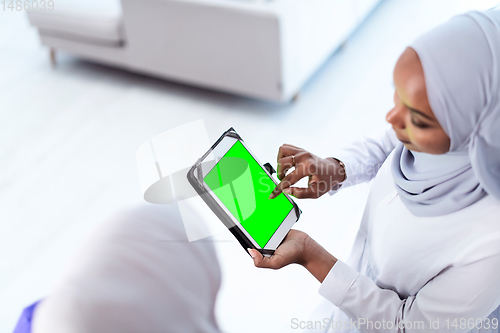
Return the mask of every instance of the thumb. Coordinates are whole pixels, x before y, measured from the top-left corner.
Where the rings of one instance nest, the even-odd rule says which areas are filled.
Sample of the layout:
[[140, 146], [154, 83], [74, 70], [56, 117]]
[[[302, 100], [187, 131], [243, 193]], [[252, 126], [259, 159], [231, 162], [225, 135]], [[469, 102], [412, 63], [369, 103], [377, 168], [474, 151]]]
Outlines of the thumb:
[[300, 199], [301, 198], [310, 198], [314, 197], [315, 191], [313, 187], [301, 188], [303, 187], [289, 187], [285, 189], [282, 192], [293, 196]]
[[254, 265], [257, 267], [260, 267], [260, 265], [262, 262], [264, 258], [262, 254], [258, 251], [254, 249], [248, 248], [247, 250], [250, 255], [254, 261]]

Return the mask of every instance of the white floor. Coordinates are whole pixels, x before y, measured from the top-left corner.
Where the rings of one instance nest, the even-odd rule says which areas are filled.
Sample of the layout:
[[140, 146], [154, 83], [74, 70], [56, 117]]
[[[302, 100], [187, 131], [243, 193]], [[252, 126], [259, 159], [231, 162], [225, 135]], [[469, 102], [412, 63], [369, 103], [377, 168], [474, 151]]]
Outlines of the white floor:
[[[193, 120], [204, 119], [211, 141], [228, 128], [234, 126], [262, 161], [274, 161], [279, 146], [285, 142], [304, 147], [320, 155], [328, 156], [330, 151], [385, 124], [385, 115], [392, 103], [392, 68], [399, 54], [415, 37], [454, 14], [472, 8], [489, 8], [499, 1], [480, 0], [385, 0], [351, 38], [343, 50], [335, 54], [308, 83], [296, 103], [283, 105], [267, 103], [189, 87], [124, 72], [76, 60], [68, 55], [61, 55], [59, 66], [53, 71], [48, 64], [47, 50], [40, 46], [35, 30], [30, 28], [24, 12], [0, 12], [0, 332], [11, 332], [22, 307], [47, 295], [73, 252], [89, 232], [112, 212], [122, 207], [136, 204], [142, 201], [135, 163], [135, 151], [146, 139], [166, 130]], [[317, 294], [319, 283], [301, 267], [291, 266], [279, 271], [256, 270], [248, 256], [229, 234], [220, 236], [230, 241], [217, 243], [223, 268], [223, 284], [218, 303], [218, 319], [225, 332], [291, 332], [291, 319], [306, 320], [320, 298]], [[347, 256], [362, 213], [369, 187], [361, 185], [356, 188], [346, 189], [332, 197], [298, 202], [304, 213], [296, 227], [308, 233], [340, 259]]]

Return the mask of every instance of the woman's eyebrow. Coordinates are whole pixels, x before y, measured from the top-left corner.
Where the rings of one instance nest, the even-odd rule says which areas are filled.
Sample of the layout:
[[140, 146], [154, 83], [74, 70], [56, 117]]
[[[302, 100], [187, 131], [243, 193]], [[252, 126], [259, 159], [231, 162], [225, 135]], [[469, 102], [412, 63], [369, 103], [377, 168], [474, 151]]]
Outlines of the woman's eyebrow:
[[423, 117], [430, 120], [435, 121], [433, 120], [436, 120], [431, 117], [427, 115], [421, 111], [420, 111], [416, 109], [412, 108], [405, 104], [406, 107], [411, 111], [418, 114]]

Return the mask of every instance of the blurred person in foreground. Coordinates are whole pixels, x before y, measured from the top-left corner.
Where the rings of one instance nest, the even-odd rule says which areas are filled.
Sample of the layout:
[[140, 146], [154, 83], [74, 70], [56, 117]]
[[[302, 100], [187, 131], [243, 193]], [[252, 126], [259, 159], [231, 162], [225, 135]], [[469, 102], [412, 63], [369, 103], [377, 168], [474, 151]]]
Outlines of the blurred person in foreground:
[[220, 333], [214, 315], [214, 307], [221, 280], [220, 269], [213, 243], [206, 240], [192, 242], [188, 241], [177, 205], [144, 205], [120, 212], [98, 227], [75, 255], [69, 267], [50, 296], [26, 310], [17, 327], [15, 333], [79, 333], [138, 333], [191, 332]]

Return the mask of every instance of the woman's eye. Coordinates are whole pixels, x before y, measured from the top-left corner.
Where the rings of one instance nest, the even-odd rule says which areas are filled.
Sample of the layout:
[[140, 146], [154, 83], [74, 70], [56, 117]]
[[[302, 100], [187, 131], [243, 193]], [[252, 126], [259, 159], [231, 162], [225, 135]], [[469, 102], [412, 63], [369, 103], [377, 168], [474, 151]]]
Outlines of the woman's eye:
[[417, 127], [422, 128], [426, 128], [429, 126], [427, 125], [419, 122], [413, 118], [411, 119], [413, 124], [414, 125]]

